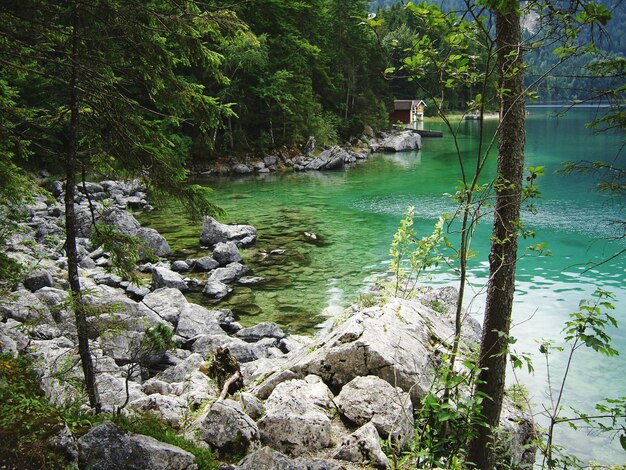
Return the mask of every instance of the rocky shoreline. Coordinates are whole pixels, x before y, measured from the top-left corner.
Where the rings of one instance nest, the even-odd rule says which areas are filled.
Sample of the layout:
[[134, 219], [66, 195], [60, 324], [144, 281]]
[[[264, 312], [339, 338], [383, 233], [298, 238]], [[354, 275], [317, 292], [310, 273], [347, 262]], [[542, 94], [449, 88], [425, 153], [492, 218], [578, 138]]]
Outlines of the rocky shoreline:
[[372, 152], [398, 152], [416, 150], [421, 149], [421, 136], [415, 130], [391, 131], [376, 133], [369, 127], [364, 134], [343, 146], [335, 146], [318, 149], [314, 138], [311, 137], [303, 149], [292, 149], [284, 148], [270, 155], [230, 158], [228, 163], [216, 163], [197, 167], [193, 169], [193, 175], [202, 177], [218, 175], [262, 175], [275, 172], [294, 171], [298, 172], [324, 170], [337, 170], [367, 160]]
[[[211, 309], [189, 302], [183, 294], [198, 278], [182, 277], [190, 272], [207, 273], [203, 293], [216, 299], [227, 294], [233, 283], [254, 283], [238, 251], [256, 242], [256, 229], [246, 225], [224, 225], [210, 218], [206, 218], [198, 242], [212, 251], [211, 256], [171, 262], [163, 258], [171, 253], [166, 240], [154, 229], [142, 227], [127, 209], [150, 210], [144, 190], [136, 183], [106, 181], [86, 184], [75, 202], [82, 230], [79, 241], [81, 280], [90, 313], [88, 322], [101, 402], [105, 412], [152, 413], [190, 439], [225, 455], [244, 455], [234, 469], [312, 469], [389, 468], [390, 462], [380, 446], [383, 439], [403, 447], [414, 435], [413, 413], [433, 382], [433, 371], [453, 338], [453, 308], [457, 295], [453, 289], [425, 290], [414, 300], [376, 298], [372, 306], [353, 305], [318, 338], [287, 335], [276, 323], [262, 323], [244, 329], [227, 309]], [[61, 406], [86, 400], [78, 385], [83, 375], [77, 365], [77, 342], [74, 317], [69, 307], [63, 245], [63, 187], [59, 181], [50, 185], [52, 200], [40, 195], [27, 209], [30, 216], [10, 241], [9, 255], [31, 269], [29, 276], [0, 305], [0, 352], [32, 356], [43, 390], [52, 403]], [[180, 449], [144, 436], [127, 433], [108, 421], [76, 439], [66, 427], [53, 439], [65, 449], [69, 465], [90, 468], [194, 469], [194, 456]], [[140, 268], [145, 284], [136, 286], [107, 271], [110, 263], [108, 254], [90, 244], [92, 209], [97, 219], [116, 226], [118, 231], [138, 237], [145, 249]], [[508, 403], [501, 421], [512, 437], [511, 450], [515, 459], [529, 461], [523, 447], [533, 436], [532, 421], [523, 411]], [[217, 352], [227, 350], [235, 359], [245, 387], [225, 399], [225, 386], [208, 375]], [[145, 349], [147, 335], [159, 327], [171, 330], [173, 347]], [[477, 341], [478, 325], [468, 318], [462, 351], [469, 352], [469, 344]], [[157, 262], [147, 262], [149, 251], [162, 258]]]

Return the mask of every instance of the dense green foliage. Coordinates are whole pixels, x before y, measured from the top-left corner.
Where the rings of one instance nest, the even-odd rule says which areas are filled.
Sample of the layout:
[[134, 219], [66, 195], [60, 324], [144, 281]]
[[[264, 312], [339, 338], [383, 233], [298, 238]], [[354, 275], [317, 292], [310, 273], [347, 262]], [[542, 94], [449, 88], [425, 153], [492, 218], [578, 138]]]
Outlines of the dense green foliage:
[[64, 468], [68, 463], [62, 449], [56, 449], [47, 442], [61, 430], [64, 424], [61, 414], [50, 403], [40, 388], [38, 375], [32, 368], [30, 360], [22, 357], [15, 359], [8, 355], [0, 355], [0, 465], [4, 468], [34, 469], [39, 468]]
[[92, 427], [109, 418], [126, 431], [153, 437], [157, 440], [177, 446], [195, 455], [198, 468], [202, 470], [216, 469], [218, 465], [212, 452], [180, 436], [176, 431], [156, 417], [150, 414], [136, 415], [132, 417], [120, 415], [97, 415], [87, 414], [75, 408], [57, 408], [49, 403], [39, 384], [39, 377], [33, 366], [31, 359], [21, 356], [14, 358], [8, 355], [0, 355], [0, 467], [5, 468], [34, 469], [56, 469], [69, 468], [70, 461], [65, 448], [54, 445], [53, 437], [67, 425], [75, 437], [80, 437]]

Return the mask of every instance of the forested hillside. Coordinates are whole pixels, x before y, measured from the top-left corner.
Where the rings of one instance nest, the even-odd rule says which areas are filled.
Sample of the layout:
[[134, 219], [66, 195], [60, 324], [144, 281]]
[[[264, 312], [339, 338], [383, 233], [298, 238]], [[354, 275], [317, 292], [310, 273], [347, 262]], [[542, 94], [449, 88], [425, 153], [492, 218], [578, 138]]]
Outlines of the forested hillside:
[[[162, 54], [156, 61], [171, 61], [192, 91], [203, 97], [205, 110], [210, 111], [212, 117], [201, 120], [187, 112], [184, 120], [158, 119], [158, 114], [140, 112], [141, 118], [162, 127], [180, 154], [206, 160], [214, 155], [303, 144], [312, 134], [321, 143], [340, 141], [363, 130], [364, 126], [382, 127], [386, 125], [391, 97], [388, 84], [383, 75], [387, 62], [376, 35], [362, 20], [368, 13], [368, 2], [349, 0], [280, 1], [260, 0], [224, 6], [223, 2], [211, 1], [193, 6], [199, 19], [190, 31], [173, 31], [167, 36], [157, 29], [149, 39], [159, 43], [159, 51], [138, 48], [139, 34], [148, 35], [150, 26], [136, 28], [136, 21], [159, 24], [158, 18], [132, 18], [126, 21], [109, 13], [120, 7], [108, 2], [98, 7], [85, 7], [95, 12], [94, 20], [84, 19], [84, 35], [79, 54], [89, 56], [79, 78], [94, 80], [97, 74], [109, 93], [122, 90], [127, 97], [164, 115], [169, 115], [166, 89], [148, 90], [145, 85], [147, 74], [135, 73], [139, 64], [130, 62], [129, 52]], [[65, 95], [52, 100], [42, 100], [43, 96], [56, 97], [59, 82], [67, 84], [71, 74], [72, 45], [64, 31], [72, 27], [71, 11], [50, 1], [13, 2], [0, 12], [0, 69], [3, 89], [2, 100], [3, 130], [19, 151], [29, 141], [31, 150], [46, 158], [56, 153], [66, 114], [62, 111], [70, 96]], [[156, 2], [145, 15], [166, 11], [168, 2]], [[195, 39], [201, 39], [204, 50], [186, 51]], [[94, 88], [81, 90], [88, 101], [98, 85], [94, 81]], [[104, 69], [97, 70], [101, 60], [106, 63]], [[88, 46], [98, 36], [101, 42]], [[39, 124], [27, 126], [24, 119]]]
[[[560, 44], [550, 40], [539, 44], [542, 29], [533, 15], [525, 20], [527, 28], [525, 34], [527, 44], [531, 47], [526, 51], [525, 58], [528, 68], [526, 75], [526, 84], [530, 85], [539, 80], [537, 97], [541, 101], [564, 101], [583, 100], [594, 98], [598, 90], [611, 85], [608, 81], [598, 80], [585, 66], [608, 57], [626, 57], [626, 1], [601, 0], [597, 3], [604, 5], [611, 11], [612, 19], [602, 27], [596, 26], [594, 30], [581, 32], [577, 45], [585, 45], [593, 43], [600, 49], [600, 53], [583, 53], [571, 56], [556, 68], [559, 58], [554, 52]], [[394, 25], [393, 28], [406, 38], [410, 31], [421, 34], [410, 14], [404, 14], [407, 0], [376, 0], [370, 2], [370, 10]], [[461, 14], [466, 11], [466, 2], [462, 0], [426, 0], [426, 3], [439, 6], [445, 13], [455, 12]], [[411, 90], [410, 86], [396, 84], [394, 88], [396, 94], [405, 95]], [[463, 108], [462, 98], [449, 96], [453, 107]], [[422, 3], [416, 0], [415, 4]]]

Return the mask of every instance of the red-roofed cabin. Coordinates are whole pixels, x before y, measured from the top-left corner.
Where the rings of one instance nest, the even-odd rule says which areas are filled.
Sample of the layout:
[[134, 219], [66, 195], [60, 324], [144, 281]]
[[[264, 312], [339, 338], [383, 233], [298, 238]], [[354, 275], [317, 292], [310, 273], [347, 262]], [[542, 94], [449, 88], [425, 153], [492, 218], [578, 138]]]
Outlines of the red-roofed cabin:
[[390, 121], [393, 123], [400, 122], [413, 125], [419, 120], [423, 120], [425, 107], [427, 106], [424, 100], [394, 100], [394, 110], [390, 115]]

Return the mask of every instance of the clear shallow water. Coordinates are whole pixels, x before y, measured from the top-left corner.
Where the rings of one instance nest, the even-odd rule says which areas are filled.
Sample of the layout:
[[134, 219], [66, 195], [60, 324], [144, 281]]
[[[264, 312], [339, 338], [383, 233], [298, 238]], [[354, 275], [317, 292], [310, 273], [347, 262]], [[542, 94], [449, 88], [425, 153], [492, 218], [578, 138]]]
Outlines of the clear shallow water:
[[[460, 176], [457, 157], [447, 131], [444, 139], [424, 139], [422, 151], [390, 155], [375, 155], [364, 163], [339, 172], [292, 174], [206, 180], [215, 192], [215, 202], [228, 211], [226, 221], [255, 224], [260, 234], [256, 248], [245, 252], [246, 261], [256, 275], [267, 277], [268, 283], [252, 288], [237, 288], [233, 296], [219, 305], [235, 309], [244, 325], [270, 319], [292, 332], [309, 332], [328, 315], [349, 304], [372, 282], [373, 276], [386, 269], [389, 243], [408, 204], [414, 206], [418, 230], [427, 235], [440, 213], [454, 211], [454, 204], [443, 193], [454, 193]], [[528, 245], [547, 241], [552, 257], [524, 256], [519, 263], [513, 335], [518, 338], [517, 351], [537, 352], [537, 338], [558, 339], [564, 322], [582, 299], [589, 298], [597, 286], [613, 292], [617, 297], [615, 313], [620, 323], [626, 324], [626, 257], [584, 272], [591, 264], [602, 261], [624, 245], [607, 239], [615, 234], [608, 221], [625, 218], [623, 203], [594, 193], [591, 176], [555, 174], [564, 160], [613, 160], [616, 155], [624, 135], [594, 134], [583, 125], [593, 117], [593, 110], [578, 109], [557, 120], [550, 108], [531, 108], [527, 123], [526, 166], [545, 165], [547, 175], [539, 180], [543, 198], [535, 202], [538, 213], [524, 212], [525, 224], [538, 233], [535, 239], [521, 242], [523, 252]], [[623, 329], [610, 331], [621, 357], [609, 359], [582, 351], [576, 358], [565, 401], [580, 407], [607, 396], [626, 395], [625, 357], [626, 336]], [[199, 230], [176, 211], [151, 214], [149, 222], [164, 234], [180, 258], [197, 254]], [[471, 286], [477, 297], [468, 306], [479, 320], [483, 303], [482, 290], [488, 271], [490, 219], [486, 218], [472, 243], [477, 257], [471, 261]], [[615, 442], [608, 446], [605, 440], [595, 441], [585, 435], [564, 433], [563, 438], [582, 458], [622, 464], [626, 456]], [[535, 354], [535, 377], [520, 376], [536, 404], [545, 402], [546, 375], [539, 354]], [[472, 167], [478, 134], [478, 122], [462, 122], [459, 140], [465, 160]], [[435, 274], [432, 283], [455, 284], [453, 274], [443, 271]], [[493, 177], [495, 172], [495, 151], [485, 171], [485, 179]], [[563, 358], [555, 357], [552, 366], [553, 379], [563, 367]], [[315, 233], [319, 240], [314, 244], [303, 232]], [[266, 255], [273, 249], [285, 249], [284, 255]], [[487, 121], [486, 127], [493, 129], [496, 123]], [[427, 128], [438, 129], [437, 124], [427, 124]], [[198, 294], [196, 301], [207, 302]]]

